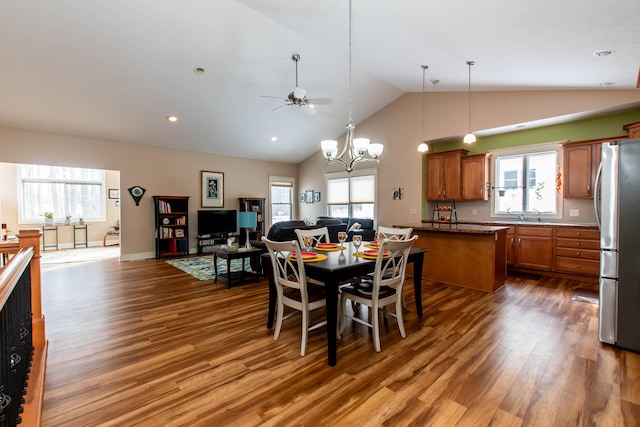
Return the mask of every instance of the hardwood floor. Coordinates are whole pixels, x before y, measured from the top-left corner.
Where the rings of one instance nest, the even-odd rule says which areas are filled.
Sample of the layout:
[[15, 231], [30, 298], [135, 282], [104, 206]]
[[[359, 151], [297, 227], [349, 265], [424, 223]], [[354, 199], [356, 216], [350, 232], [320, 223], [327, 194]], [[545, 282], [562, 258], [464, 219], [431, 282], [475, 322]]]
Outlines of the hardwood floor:
[[42, 426], [252, 426], [256, 425], [353, 426], [401, 425], [422, 426], [640, 426], [640, 355], [597, 342], [597, 306], [570, 300], [575, 287], [595, 289], [594, 285], [575, 281], [528, 276], [508, 277], [505, 289], [493, 294], [431, 283], [424, 284], [424, 318], [416, 317], [412, 290], [407, 291], [406, 339], [401, 338], [393, 317], [382, 325], [382, 353], [375, 353], [369, 329], [350, 322], [338, 346], [338, 365], [332, 368], [326, 364], [326, 337], [324, 328], [310, 333], [307, 357], [300, 357], [300, 316], [285, 320], [279, 341], [273, 341], [272, 330], [266, 329], [267, 283], [250, 281], [227, 290], [225, 282], [199, 281], [162, 261], [121, 262], [114, 259], [43, 270], [43, 303], [49, 348]]

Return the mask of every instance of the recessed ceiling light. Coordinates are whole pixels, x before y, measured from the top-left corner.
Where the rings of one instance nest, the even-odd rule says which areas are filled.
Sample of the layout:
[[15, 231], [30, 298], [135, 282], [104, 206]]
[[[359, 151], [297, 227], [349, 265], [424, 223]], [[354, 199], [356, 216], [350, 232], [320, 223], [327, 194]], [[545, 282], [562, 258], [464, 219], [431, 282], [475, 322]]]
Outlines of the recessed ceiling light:
[[433, 85], [437, 85], [441, 82], [440, 81], [436, 79], [432, 79], [430, 80]]
[[614, 83], [612, 82], [604, 82], [600, 83], [600, 86], [605, 87], [609, 87], [614, 85]]
[[176, 116], [171, 115], [166, 117], [167, 121], [168, 121], [173, 123], [178, 121], [178, 120], [177, 116]]
[[603, 50], [599, 50], [594, 52], [594, 55], [599, 57], [603, 57], [611, 55], [616, 51], [609, 49], [605, 49]]
[[193, 70], [196, 75], [203, 75], [205, 73], [205, 69], [202, 67], [197, 67]]
[[278, 140], [278, 137], [276, 136], [272, 136], [271, 139], [272, 142], [274, 142]]

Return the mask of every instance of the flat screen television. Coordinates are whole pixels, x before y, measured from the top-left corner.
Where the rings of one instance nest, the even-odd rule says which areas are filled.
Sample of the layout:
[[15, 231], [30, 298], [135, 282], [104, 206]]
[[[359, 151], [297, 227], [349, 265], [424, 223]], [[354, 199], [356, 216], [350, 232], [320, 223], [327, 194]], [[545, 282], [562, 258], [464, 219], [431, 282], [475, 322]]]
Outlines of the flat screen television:
[[229, 233], [237, 233], [237, 210], [198, 210], [198, 222], [197, 227], [199, 236], [223, 237], [227, 237]]

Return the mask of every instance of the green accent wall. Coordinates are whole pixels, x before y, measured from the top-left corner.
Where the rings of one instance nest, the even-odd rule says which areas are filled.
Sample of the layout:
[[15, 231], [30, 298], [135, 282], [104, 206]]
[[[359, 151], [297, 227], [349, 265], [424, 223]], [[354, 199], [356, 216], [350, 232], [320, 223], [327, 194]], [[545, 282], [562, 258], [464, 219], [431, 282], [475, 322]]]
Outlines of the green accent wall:
[[[484, 153], [490, 150], [557, 141], [567, 140], [572, 142], [586, 140], [619, 136], [627, 136], [627, 132], [622, 127], [627, 124], [640, 121], [640, 109], [630, 111], [554, 125], [482, 137], [478, 137], [477, 143], [471, 144], [463, 144], [461, 136], [449, 142], [443, 142], [429, 145], [430, 153], [435, 153], [457, 149], [464, 149], [469, 150], [468, 155]], [[426, 154], [422, 160], [422, 218], [425, 218], [426, 206]]]
[[433, 144], [430, 148], [435, 152], [439, 152], [463, 148], [469, 150], [469, 155], [483, 153], [490, 150], [563, 140], [576, 141], [627, 135], [623, 128], [624, 125], [640, 120], [640, 110], [627, 112], [554, 125], [482, 137], [478, 137], [478, 141], [473, 144], [464, 144], [461, 137], [455, 141]]

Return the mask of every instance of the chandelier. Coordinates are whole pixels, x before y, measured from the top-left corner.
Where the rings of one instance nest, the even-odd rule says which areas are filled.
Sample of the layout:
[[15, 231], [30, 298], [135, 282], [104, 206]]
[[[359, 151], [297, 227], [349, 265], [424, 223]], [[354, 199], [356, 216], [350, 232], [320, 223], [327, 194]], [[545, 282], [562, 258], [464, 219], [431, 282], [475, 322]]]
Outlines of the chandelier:
[[346, 139], [344, 147], [339, 153], [337, 140], [325, 140], [321, 141], [321, 146], [323, 154], [328, 164], [339, 163], [343, 164], [348, 172], [352, 172], [358, 163], [368, 161], [374, 161], [379, 162], [378, 158], [383, 152], [383, 144], [379, 143], [371, 143], [369, 138], [355, 138], [355, 126], [352, 119], [352, 1], [349, 0], [349, 75], [348, 95], [349, 111], [348, 123], [346, 126]]

